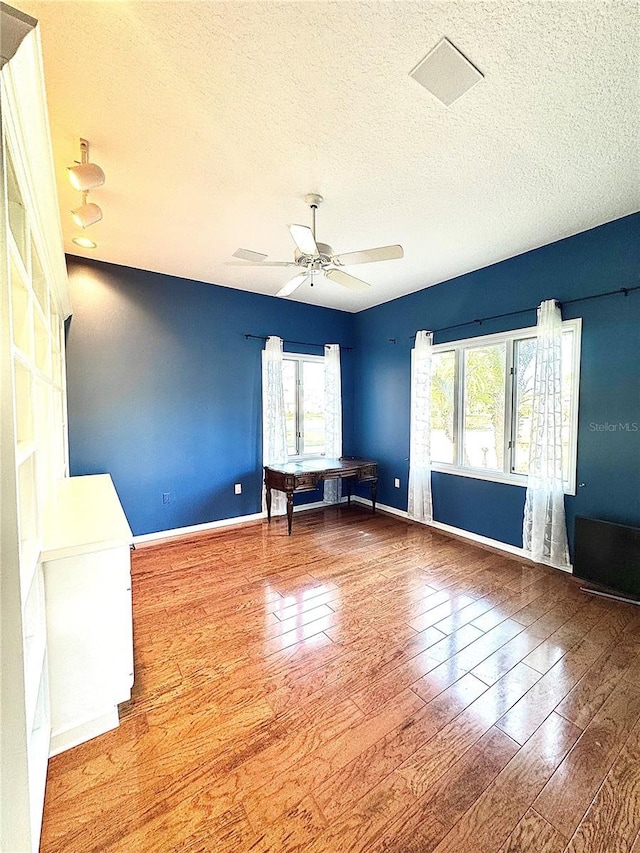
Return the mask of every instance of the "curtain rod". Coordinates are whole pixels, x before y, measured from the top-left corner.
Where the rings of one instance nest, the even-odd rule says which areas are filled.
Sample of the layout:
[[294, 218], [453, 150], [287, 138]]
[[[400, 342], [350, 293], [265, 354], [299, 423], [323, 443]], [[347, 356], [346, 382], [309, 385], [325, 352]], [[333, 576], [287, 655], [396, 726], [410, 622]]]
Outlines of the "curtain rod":
[[[325, 344], [295, 341], [286, 339], [283, 339], [283, 343], [304, 346], [320, 347], [324, 349]], [[245, 339], [258, 339], [263, 341], [267, 340], [269, 336], [250, 334], [252, 333], [245, 333]], [[351, 350], [354, 348], [340, 344], [339, 345], [341, 350]]]
[[[505, 313], [492, 315], [484, 318], [475, 319], [465, 322], [444, 327], [438, 329], [430, 330], [433, 334], [475, 324], [480, 324], [495, 319], [501, 319], [536, 310], [540, 306], [535, 306]], [[561, 307], [571, 304], [621, 294], [627, 297], [629, 293], [640, 290], [640, 286], [625, 287], [602, 293], [557, 302]], [[388, 342], [397, 343], [397, 338], [391, 338]], [[416, 332], [408, 337], [414, 340]]]

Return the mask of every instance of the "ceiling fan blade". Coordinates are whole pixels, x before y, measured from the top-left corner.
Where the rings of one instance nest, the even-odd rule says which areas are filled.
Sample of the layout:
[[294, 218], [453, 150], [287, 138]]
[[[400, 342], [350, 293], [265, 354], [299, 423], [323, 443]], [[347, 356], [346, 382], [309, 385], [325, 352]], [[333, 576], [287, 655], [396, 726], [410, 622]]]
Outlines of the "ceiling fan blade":
[[258, 262], [262, 261], [269, 256], [266, 254], [260, 253], [250, 250], [239, 248], [233, 253], [233, 257], [243, 260], [247, 261]]
[[279, 297], [285, 297], [290, 295], [308, 279], [310, 278], [309, 274], [305, 271], [297, 275], [281, 288], [275, 295]]
[[281, 267], [298, 266], [293, 262], [284, 262], [264, 261], [260, 262], [240, 261], [226, 261], [224, 265], [234, 265], [242, 267], [247, 267], [251, 266], [260, 267]]
[[329, 279], [343, 286], [355, 291], [366, 291], [371, 285], [339, 269], [331, 269], [326, 271], [325, 272], [325, 276]]
[[305, 255], [316, 257], [320, 254], [312, 230], [307, 226], [293, 224], [288, 226], [292, 237], [299, 250]]
[[397, 244], [389, 246], [375, 248], [337, 255], [332, 258], [333, 261], [342, 265], [350, 265], [404, 258], [403, 247]]

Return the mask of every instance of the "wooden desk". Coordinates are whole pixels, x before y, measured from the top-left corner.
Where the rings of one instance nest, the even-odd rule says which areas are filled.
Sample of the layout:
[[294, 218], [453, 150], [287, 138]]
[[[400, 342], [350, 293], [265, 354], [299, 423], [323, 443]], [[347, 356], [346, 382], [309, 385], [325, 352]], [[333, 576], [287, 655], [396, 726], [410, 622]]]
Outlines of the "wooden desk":
[[281, 466], [264, 466], [267, 510], [269, 524], [271, 519], [271, 490], [274, 489], [285, 492], [287, 497], [287, 510], [288, 534], [291, 535], [293, 510], [293, 494], [315, 490], [320, 482], [330, 479], [345, 479], [348, 484], [348, 503], [350, 504], [352, 482], [371, 482], [372, 511], [375, 512], [378, 475], [376, 462], [355, 458], [343, 457], [339, 459], [311, 459], [287, 463]]

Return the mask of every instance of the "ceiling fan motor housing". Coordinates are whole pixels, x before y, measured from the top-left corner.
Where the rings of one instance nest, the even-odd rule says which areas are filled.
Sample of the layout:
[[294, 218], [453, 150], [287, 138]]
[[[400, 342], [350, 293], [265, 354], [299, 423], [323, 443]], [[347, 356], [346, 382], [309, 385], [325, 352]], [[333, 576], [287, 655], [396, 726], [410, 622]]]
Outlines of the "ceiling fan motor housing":
[[320, 269], [325, 266], [332, 264], [331, 258], [333, 254], [333, 250], [330, 245], [315, 241], [319, 252], [318, 256], [307, 255], [296, 249], [294, 255], [296, 265], [307, 268], [309, 265], [313, 269]]

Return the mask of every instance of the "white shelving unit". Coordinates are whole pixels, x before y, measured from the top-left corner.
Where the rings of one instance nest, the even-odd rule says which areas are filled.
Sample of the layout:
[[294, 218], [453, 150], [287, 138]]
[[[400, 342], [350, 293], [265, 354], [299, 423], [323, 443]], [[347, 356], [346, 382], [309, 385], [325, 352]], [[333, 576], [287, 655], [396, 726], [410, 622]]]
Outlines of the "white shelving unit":
[[2, 103], [0, 154], [0, 323], [2, 413], [0, 421], [1, 622], [1, 797], [0, 850], [15, 853], [38, 851], [51, 734], [44, 574], [41, 558], [44, 514], [59, 478], [67, 476], [66, 404], [63, 319], [70, 314], [70, 308], [50, 144], [38, 29], [33, 19], [3, 4], [0, 8], [0, 95]]
[[50, 755], [54, 755], [118, 726], [118, 704], [130, 699], [134, 677], [133, 654], [130, 547], [133, 537], [110, 476], [103, 474], [65, 478], [57, 483], [55, 500], [45, 518], [42, 556], [46, 594], [47, 643], [50, 675], [51, 733]]

